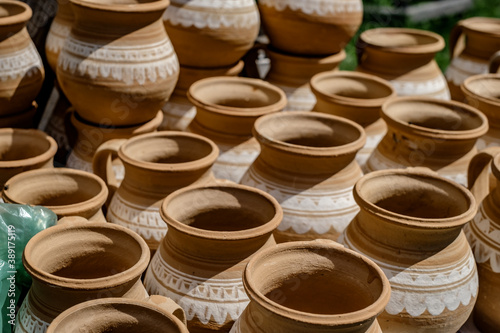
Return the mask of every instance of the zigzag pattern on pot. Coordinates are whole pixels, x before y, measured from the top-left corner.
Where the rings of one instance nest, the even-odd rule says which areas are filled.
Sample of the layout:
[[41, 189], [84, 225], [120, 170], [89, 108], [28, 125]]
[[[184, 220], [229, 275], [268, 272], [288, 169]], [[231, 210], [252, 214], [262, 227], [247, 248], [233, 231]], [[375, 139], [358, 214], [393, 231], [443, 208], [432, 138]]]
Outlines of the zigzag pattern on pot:
[[31, 41], [26, 48], [17, 51], [13, 53], [9, 53], [5, 55], [0, 55], [0, 81], [4, 82], [8, 80], [13, 80], [27, 77], [31, 77], [37, 73], [40, 73], [43, 66], [42, 61], [33, 43]]
[[420, 82], [393, 80], [390, 81], [398, 96], [408, 96], [425, 95], [429, 95], [436, 94], [435, 98], [439, 97], [439, 99], [450, 100], [450, 94], [446, 80], [443, 75], [440, 74], [439, 76], [433, 79], [425, 81]]
[[179, 63], [169, 38], [157, 43], [139, 46], [115, 46], [108, 44], [100, 45], [82, 42], [75, 39], [70, 35], [66, 41], [58, 59], [58, 66], [72, 74], [82, 76], [87, 75], [94, 79], [99, 78], [109, 78], [123, 82], [129, 85], [136, 81], [140, 84], [144, 84], [148, 81], [154, 83], [160, 79], [164, 80], [175, 74], [179, 71]]
[[455, 57], [452, 61], [445, 73], [447, 79], [454, 84], [458, 86], [469, 77], [476, 74], [484, 74], [488, 73], [488, 65], [486, 62], [482, 63], [466, 59], [459, 57]]
[[287, 8], [296, 11], [301, 11], [307, 14], [316, 14], [322, 16], [327, 16], [333, 14], [355, 13], [363, 11], [362, 1], [358, 0], [309, 0], [305, 1], [301, 0], [259, 0], [259, 5], [263, 5], [272, 7], [279, 11], [283, 11]]
[[50, 323], [45, 322], [36, 316], [34, 314], [31, 309], [28, 299], [28, 297], [26, 297], [21, 306], [19, 312], [16, 317], [17, 321], [15, 327], [15, 333], [45, 333]]
[[66, 38], [70, 35], [71, 29], [69, 26], [60, 24], [57, 20], [54, 20], [50, 28], [49, 34], [47, 35], [46, 46], [49, 50], [55, 53], [60, 51], [63, 48]]
[[206, 324], [214, 320], [219, 326], [226, 322], [228, 317], [232, 320], [236, 320], [241, 314], [248, 304], [249, 300], [245, 292], [241, 278], [235, 279], [204, 279], [180, 272], [166, 263], [158, 251], [153, 258], [147, 272], [144, 284], [150, 294], [157, 294], [166, 296], [172, 299], [184, 309], [188, 320], [198, 319], [201, 323]]

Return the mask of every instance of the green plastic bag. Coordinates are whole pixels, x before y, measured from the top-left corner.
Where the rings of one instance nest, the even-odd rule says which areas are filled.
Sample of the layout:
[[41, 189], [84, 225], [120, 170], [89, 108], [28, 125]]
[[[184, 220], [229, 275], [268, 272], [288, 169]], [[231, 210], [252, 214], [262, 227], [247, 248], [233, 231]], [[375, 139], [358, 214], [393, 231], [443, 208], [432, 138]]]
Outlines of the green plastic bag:
[[16, 308], [21, 297], [21, 293], [25, 293], [31, 285], [31, 278], [24, 268], [22, 262], [22, 255], [27, 242], [37, 233], [57, 223], [57, 215], [45, 207], [0, 203], [0, 298], [1, 314], [0, 323], [1, 333], [10, 333], [14, 328]]

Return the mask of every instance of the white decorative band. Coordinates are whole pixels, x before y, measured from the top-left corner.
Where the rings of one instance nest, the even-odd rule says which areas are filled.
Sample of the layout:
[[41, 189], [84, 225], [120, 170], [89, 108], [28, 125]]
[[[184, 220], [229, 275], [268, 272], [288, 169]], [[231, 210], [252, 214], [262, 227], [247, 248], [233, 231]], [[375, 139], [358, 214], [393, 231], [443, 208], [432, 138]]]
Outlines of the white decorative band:
[[63, 48], [65, 40], [70, 35], [71, 29], [69, 26], [61, 24], [56, 20], [54, 20], [50, 28], [49, 34], [47, 35], [46, 46], [49, 50], [55, 53], [59, 52]]
[[31, 77], [37, 73], [40, 73], [43, 66], [42, 61], [33, 43], [31, 41], [28, 46], [23, 49], [10, 53], [4, 55], [0, 55], [0, 81], [4, 82], [8, 80], [14, 80], [26, 77]]
[[445, 74], [447, 79], [452, 82], [459, 87], [464, 80], [473, 75], [480, 74], [484, 74], [488, 73], [488, 66], [487, 62], [478, 62], [466, 59], [459, 56], [454, 58], [451, 63], [447, 69]]
[[448, 96], [449, 100], [449, 92], [447, 82], [445, 78], [442, 74], [439, 74], [438, 77], [425, 81], [409, 81], [391, 80], [390, 82], [393, 87], [398, 95], [399, 96], [409, 96], [428, 95], [432, 95], [440, 93], [443, 91], [448, 91], [448, 94], [443, 96]]
[[[68, 158], [65, 166], [74, 169], [82, 170], [88, 172], [93, 173], [92, 163], [83, 159], [79, 156], [73, 150], [70, 154]], [[113, 165], [112, 168], [114, 172], [116, 180], [117, 180], [119, 185], [124, 178], [125, 173], [125, 169], [123, 165]]]
[[15, 333], [45, 333], [49, 325], [50, 324], [42, 320], [35, 315], [32, 310], [27, 297], [26, 297], [21, 306], [19, 312], [16, 317]]
[[259, 0], [259, 6], [265, 6], [272, 7], [279, 11], [283, 11], [288, 8], [294, 11], [300, 11], [306, 14], [316, 14], [322, 16], [326, 16], [334, 14], [359, 13], [363, 11], [362, 0], [306, 0], [308, 1], [300, 0]]

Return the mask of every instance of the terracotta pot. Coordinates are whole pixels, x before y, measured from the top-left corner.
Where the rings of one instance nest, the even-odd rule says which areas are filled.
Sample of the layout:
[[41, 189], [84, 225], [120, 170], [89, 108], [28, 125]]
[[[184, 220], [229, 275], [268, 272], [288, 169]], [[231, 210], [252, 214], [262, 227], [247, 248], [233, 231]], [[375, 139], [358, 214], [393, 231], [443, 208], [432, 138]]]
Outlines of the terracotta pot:
[[478, 286], [477, 271], [473, 254], [461, 228], [474, 217], [477, 208], [473, 195], [464, 187], [427, 170], [408, 169], [410, 170], [387, 170], [374, 172], [364, 176], [354, 187], [354, 196], [361, 210], [345, 231], [340, 241], [349, 248], [369, 257], [384, 271], [391, 284], [391, 298], [383, 313], [377, 318], [384, 333], [416, 332], [455, 333], [467, 321], [476, 301]]
[[248, 298], [243, 288], [242, 275], [245, 266], [252, 255], [261, 249], [275, 245], [272, 233], [281, 221], [282, 211], [277, 201], [268, 194], [260, 190], [235, 184], [182, 189], [173, 193], [166, 198], [161, 207], [162, 218], [168, 225], [168, 231], [159, 248], [153, 257], [144, 281], [146, 288], [150, 293], [163, 295], [173, 299], [183, 308], [187, 316], [188, 328], [191, 333], [210, 332], [228, 332], [233, 324], [248, 304]]
[[[465, 97], [461, 91], [460, 86], [464, 80], [473, 75], [488, 73], [490, 61], [494, 62], [500, 60], [500, 54], [496, 58], [492, 58], [500, 48], [500, 18], [473, 17], [459, 21], [451, 31], [449, 43], [450, 45], [450, 58], [452, 59], [449, 66], [446, 71], [446, 75], [452, 99], [459, 101], [463, 101]], [[493, 71], [497, 72], [498, 66]]]
[[38, 107], [37, 103], [33, 100], [31, 107], [19, 113], [4, 116], [0, 116], [0, 128], [23, 128], [27, 129], [32, 128], [36, 128], [35, 124], [35, 120], [34, 118]]
[[270, 40], [272, 46], [282, 51], [298, 55], [327, 55], [340, 52], [348, 43], [361, 25], [363, 16], [363, 6], [361, 0], [338, 0], [312, 1], [290, 0], [259, 0], [258, 5], [260, 10], [263, 26]]
[[[288, 244], [283, 244], [261, 251], [252, 258], [245, 270], [243, 278], [245, 289], [251, 300], [249, 305], [232, 328], [231, 333], [244, 333], [285, 332], [295, 333], [304, 332], [346, 332], [382, 332], [376, 318], [384, 309], [390, 299], [390, 284], [381, 269], [369, 259], [332, 241], [320, 240], [311, 242], [295, 242]], [[299, 260], [302, 265], [295, 265]]]
[[98, 124], [104, 120], [116, 126], [134, 125], [144, 123], [153, 119], [172, 93], [178, 76], [179, 64], [173, 48], [162, 23], [161, 16], [168, 5], [169, 0], [107, 0], [98, 2], [91, 0], [71, 0], [72, 6], [75, 16], [75, 22], [60, 54], [58, 62], [57, 75], [60, 86], [68, 99], [77, 111], [85, 120]]
[[389, 82], [372, 75], [354, 72], [341, 71], [336, 73], [328, 72], [318, 74], [313, 77], [310, 82], [311, 90], [316, 95], [317, 102], [313, 110], [321, 112], [335, 115], [352, 120], [361, 125], [365, 130], [367, 138], [365, 146], [357, 153], [356, 158], [360, 166], [364, 166], [366, 161], [383, 137], [386, 132], [387, 128], [385, 123], [380, 116], [382, 105], [391, 98], [395, 97], [396, 94]]
[[159, 129], [162, 130], [174, 130], [185, 131], [196, 115], [196, 108], [191, 104], [187, 98], [187, 91], [192, 84], [197, 81], [205, 78], [219, 76], [238, 76], [244, 67], [243, 61], [239, 61], [236, 65], [224, 68], [206, 69], [193, 68], [181, 66], [179, 78], [175, 89], [169, 101], [163, 106], [162, 111], [164, 116], [164, 120]]
[[[143, 236], [152, 252], [156, 250], [167, 231], [167, 226], [160, 217], [160, 209], [161, 203], [166, 196], [181, 188], [192, 185], [204, 185], [214, 181], [211, 168], [218, 155], [218, 148], [212, 141], [198, 135], [179, 132], [159, 132], [139, 135], [128, 140], [112, 140], [101, 145], [94, 156], [93, 167], [95, 173], [107, 180], [110, 191], [113, 196], [108, 208], [107, 218], [110, 222], [124, 226]], [[117, 187], [116, 180], [110, 177], [109, 158], [110, 153], [116, 153], [125, 167], [125, 177], [118, 189], [114, 192]]]
[[358, 63], [357, 71], [375, 75], [390, 81], [399, 96], [410, 96], [431, 97], [439, 99], [450, 100], [450, 94], [446, 81], [434, 58], [437, 52], [441, 51], [446, 46], [442, 36], [429, 31], [404, 28], [377, 28], [365, 31], [360, 36], [357, 43]]
[[362, 127], [344, 118], [313, 112], [282, 112], [262, 117], [255, 122], [254, 135], [261, 147], [261, 153], [240, 182], [258, 188], [273, 195], [282, 206], [284, 213], [283, 221], [275, 232], [276, 242], [282, 242], [325, 238], [336, 240], [359, 210], [352, 196], [352, 188], [357, 180], [362, 177], [362, 172], [355, 159], [356, 154], [364, 145], [366, 137]]
[[69, 35], [75, 18], [69, 0], [57, 0], [58, 6], [58, 11], [51, 24], [50, 29], [46, 38], [45, 49], [46, 58], [52, 70], [56, 73], [58, 58], [60, 53], [64, 45], [65, 40]]
[[489, 129], [487, 133], [478, 139], [476, 145], [478, 149], [483, 149], [488, 147], [499, 146], [500, 144], [500, 74], [484, 74], [472, 76], [465, 80], [461, 86], [462, 92], [466, 97], [468, 104], [476, 108], [486, 115], [488, 119]]
[[32, 277], [33, 283], [18, 313], [15, 332], [45, 332], [50, 323], [61, 313], [74, 305], [93, 299], [111, 297], [120, 297], [144, 300], [148, 297], [140, 278], [148, 264], [150, 255], [146, 243], [136, 234], [122, 227], [105, 223], [90, 223], [69, 223], [55, 226], [42, 231], [33, 237], [26, 246], [23, 255], [23, 263], [26, 270]]
[[26, 25], [32, 16], [32, 11], [28, 5], [19, 1], [0, 0], [0, 106], [0, 116], [11, 115], [25, 111], [31, 107], [42, 86], [45, 74], [42, 61], [26, 29]]
[[106, 185], [100, 178], [90, 173], [78, 170], [62, 168], [55, 169], [43, 169], [27, 171], [10, 178], [5, 184], [2, 196], [5, 202], [10, 203], [36, 205], [44, 206], [52, 210], [60, 218], [67, 216], [80, 216], [93, 221], [106, 222], [101, 208], [107, 198], [108, 192]]
[[385, 169], [412, 167], [428, 167], [443, 176], [463, 185], [467, 185], [467, 169], [470, 159], [476, 154], [477, 150], [475, 146], [477, 139], [486, 133], [488, 129], [488, 122], [486, 117], [478, 110], [462, 103], [451, 101], [442, 101], [430, 98], [407, 97], [390, 100], [382, 106], [382, 119], [387, 123], [388, 131], [368, 160], [365, 167], [367, 172]]
[[189, 87], [188, 98], [197, 110], [196, 116], [189, 127], [190, 131], [204, 136], [214, 141], [220, 149], [220, 154], [213, 167], [213, 171], [216, 178], [238, 182], [255, 159], [259, 153], [259, 145], [252, 136], [252, 130], [255, 120], [263, 115], [283, 110], [286, 104], [286, 97], [284, 92], [278, 88], [268, 83], [258, 79], [222, 77], [214, 77], [198, 81]]
[[309, 82], [312, 77], [316, 74], [327, 71], [337, 71], [341, 62], [345, 59], [346, 55], [344, 50], [332, 55], [320, 57], [308, 56], [310, 57], [302, 57], [281, 53], [271, 48], [267, 48], [267, 52], [271, 62], [271, 68], [265, 80], [281, 88], [286, 94], [288, 103], [285, 109], [289, 111], [306, 111], [313, 110], [316, 100], [315, 96], [310, 89]]
[[201, 0], [172, 0], [163, 17], [165, 27], [178, 55], [180, 64], [184, 66], [203, 68], [213, 68], [234, 66], [253, 45], [259, 33], [260, 21], [258, 9], [254, 0], [240, 0], [236, 1], [228, 0], [205, 1]]

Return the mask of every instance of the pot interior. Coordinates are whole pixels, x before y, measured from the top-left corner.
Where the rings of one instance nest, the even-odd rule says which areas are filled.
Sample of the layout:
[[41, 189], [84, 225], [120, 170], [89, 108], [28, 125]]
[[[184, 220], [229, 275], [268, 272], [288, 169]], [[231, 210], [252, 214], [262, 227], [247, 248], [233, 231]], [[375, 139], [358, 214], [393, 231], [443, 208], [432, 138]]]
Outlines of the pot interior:
[[[26, 10], [23, 6], [15, 4], [16, 3], [0, 3], [0, 19], [2, 18], [14, 16], [22, 13], [26, 11]], [[0, 20], [0, 24], [1, 26], [1, 22]]]
[[329, 76], [325, 76], [321, 78], [314, 83], [315, 88], [322, 93], [329, 96], [338, 96], [355, 99], [367, 99], [365, 100], [387, 98], [394, 92], [391, 88], [377, 81], [366, 78], [355, 76], [350, 77], [349, 75], [331, 75]]
[[481, 78], [470, 81], [467, 85], [466, 88], [471, 91], [475, 95], [490, 99], [497, 103], [500, 103], [500, 78], [496, 77], [484, 77], [486, 78]]
[[84, 0], [85, 2], [98, 4], [111, 5], [132, 5], [150, 3], [158, 2], [160, 0]]
[[50, 142], [45, 139], [45, 135], [38, 135], [31, 132], [27, 133], [23, 131], [14, 130], [13, 132], [0, 133], [0, 161], [11, 161], [22, 160], [35, 157], [43, 154], [49, 150], [51, 146]]
[[408, 32], [403, 31], [380, 29], [375, 29], [371, 31], [370, 30], [362, 36], [363, 40], [370, 44], [382, 47], [391, 48], [403, 48], [420, 46], [433, 44], [437, 42], [436, 38], [430, 35], [418, 33], [417, 31], [413, 32], [407, 31]]

